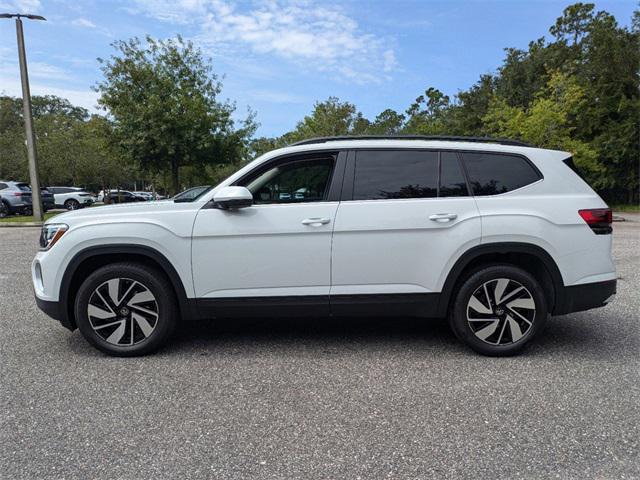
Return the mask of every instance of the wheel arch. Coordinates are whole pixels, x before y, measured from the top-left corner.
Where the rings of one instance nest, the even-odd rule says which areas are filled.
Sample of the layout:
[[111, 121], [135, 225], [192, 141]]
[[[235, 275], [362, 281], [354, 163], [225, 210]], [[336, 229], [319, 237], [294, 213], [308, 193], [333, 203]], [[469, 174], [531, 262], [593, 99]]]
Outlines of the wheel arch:
[[64, 309], [62, 321], [63, 325], [72, 330], [76, 328], [74, 309], [75, 298], [79, 285], [90, 273], [103, 266], [117, 262], [128, 261], [140, 262], [155, 267], [164, 273], [172, 286], [176, 295], [181, 318], [189, 319], [197, 316], [195, 302], [187, 297], [184, 285], [177, 271], [168, 259], [161, 253], [151, 247], [140, 245], [113, 245], [88, 247], [75, 254], [69, 263], [62, 278], [59, 299]]
[[501, 242], [478, 245], [471, 248], [461, 255], [449, 272], [443, 286], [438, 305], [438, 316], [446, 317], [455, 293], [460, 282], [471, 272], [489, 264], [504, 263], [511, 264], [523, 268], [536, 277], [543, 287], [549, 304], [549, 312], [553, 312], [557, 307], [563, 303], [564, 284], [561, 273], [556, 263], [549, 253], [541, 247], [533, 244], [516, 242]]

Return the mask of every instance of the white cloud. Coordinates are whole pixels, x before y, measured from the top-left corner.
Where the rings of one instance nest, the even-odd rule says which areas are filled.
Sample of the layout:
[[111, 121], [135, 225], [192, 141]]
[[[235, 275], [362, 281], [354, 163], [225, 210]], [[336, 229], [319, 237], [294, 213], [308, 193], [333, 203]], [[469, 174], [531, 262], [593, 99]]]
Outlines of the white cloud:
[[74, 26], [82, 27], [87, 28], [96, 28], [96, 25], [91, 21], [85, 18], [77, 18], [70, 23]]
[[38, 12], [41, 8], [41, 4], [40, 0], [12, 0], [10, 1], [0, 1], [0, 9], [9, 10], [8, 14], [9, 13], [34, 13]]
[[[97, 112], [96, 108], [98, 95], [97, 93], [89, 89], [74, 89], [53, 87], [48, 84], [37, 82], [30, 82], [31, 95], [55, 95], [69, 100], [72, 104], [84, 107], [93, 113]], [[21, 86], [19, 78], [8, 76], [0, 72], [0, 95], [6, 95], [18, 97], [22, 96]]]
[[240, 52], [249, 51], [253, 54], [283, 58], [305, 69], [335, 73], [338, 77], [362, 84], [385, 80], [397, 65], [394, 49], [382, 38], [362, 30], [356, 21], [339, 6], [316, 5], [306, 0], [264, 0], [253, 4], [252, 8], [240, 12], [232, 3], [222, 0], [136, 0], [138, 12], [165, 21], [181, 24], [192, 24], [199, 28], [198, 41], [207, 46]]

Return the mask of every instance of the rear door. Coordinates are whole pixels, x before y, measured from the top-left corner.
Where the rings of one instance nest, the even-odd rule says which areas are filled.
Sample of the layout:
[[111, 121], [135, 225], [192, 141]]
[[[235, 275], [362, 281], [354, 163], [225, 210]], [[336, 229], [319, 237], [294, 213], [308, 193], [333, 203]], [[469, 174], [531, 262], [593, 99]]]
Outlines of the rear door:
[[476, 203], [470, 194], [459, 157], [456, 152], [411, 149], [399, 150], [352, 150], [347, 163], [342, 200], [337, 212], [333, 236], [331, 297], [332, 311], [336, 314], [382, 313], [381, 308], [391, 308], [393, 314], [416, 313], [429, 316], [435, 308], [447, 273], [460, 254], [481, 242], [481, 223]]

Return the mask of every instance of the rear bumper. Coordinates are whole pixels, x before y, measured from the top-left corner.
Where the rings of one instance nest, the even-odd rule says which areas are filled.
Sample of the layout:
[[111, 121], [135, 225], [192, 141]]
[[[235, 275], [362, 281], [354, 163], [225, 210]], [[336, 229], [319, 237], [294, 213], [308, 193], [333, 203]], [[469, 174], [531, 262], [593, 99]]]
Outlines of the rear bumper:
[[552, 315], [560, 315], [587, 310], [604, 306], [610, 302], [616, 293], [617, 279], [605, 281], [565, 287], [562, 288]]
[[72, 331], [77, 327], [70, 321], [65, 307], [60, 301], [49, 301], [41, 299], [36, 295], [35, 298], [38, 308], [50, 317], [58, 321], [66, 328]]

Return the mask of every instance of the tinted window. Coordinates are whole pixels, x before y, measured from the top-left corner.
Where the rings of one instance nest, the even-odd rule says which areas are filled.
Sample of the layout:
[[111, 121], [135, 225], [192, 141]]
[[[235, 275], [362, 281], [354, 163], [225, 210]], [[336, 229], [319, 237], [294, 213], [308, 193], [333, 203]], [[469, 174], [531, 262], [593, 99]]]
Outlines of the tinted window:
[[24, 192], [31, 192], [31, 188], [28, 184], [22, 183], [18, 183], [15, 187]]
[[356, 159], [353, 200], [360, 200], [416, 198], [431, 198], [437, 196], [438, 176], [438, 153], [421, 151], [358, 151]]
[[295, 161], [275, 166], [239, 184], [247, 187], [253, 193], [255, 204], [314, 202], [325, 200], [334, 163], [333, 157]]
[[201, 186], [197, 187], [194, 187], [190, 189], [184, 191], [180, 193], [173, 197], [174, 201], [176, 200], [182, 202], [191, 202], [195, 200], [200, 197], [213, 188], [212, 186]]
[[7, 187], [7, 185], [3, 183], [0, 183], [0, 190], [6, 189]]
[[531, 165], [522, 157], [510, 155], [487, 153], [463, 153], [463, 157], [474, 195], [489, 195], [505, 193], [537, 181], [541, 178]]
[[462, 196], [468, 196], [468, 191], [466, 182], [456, 153], [448, 152], [441, 152], [440, 182], [439, 197]]

